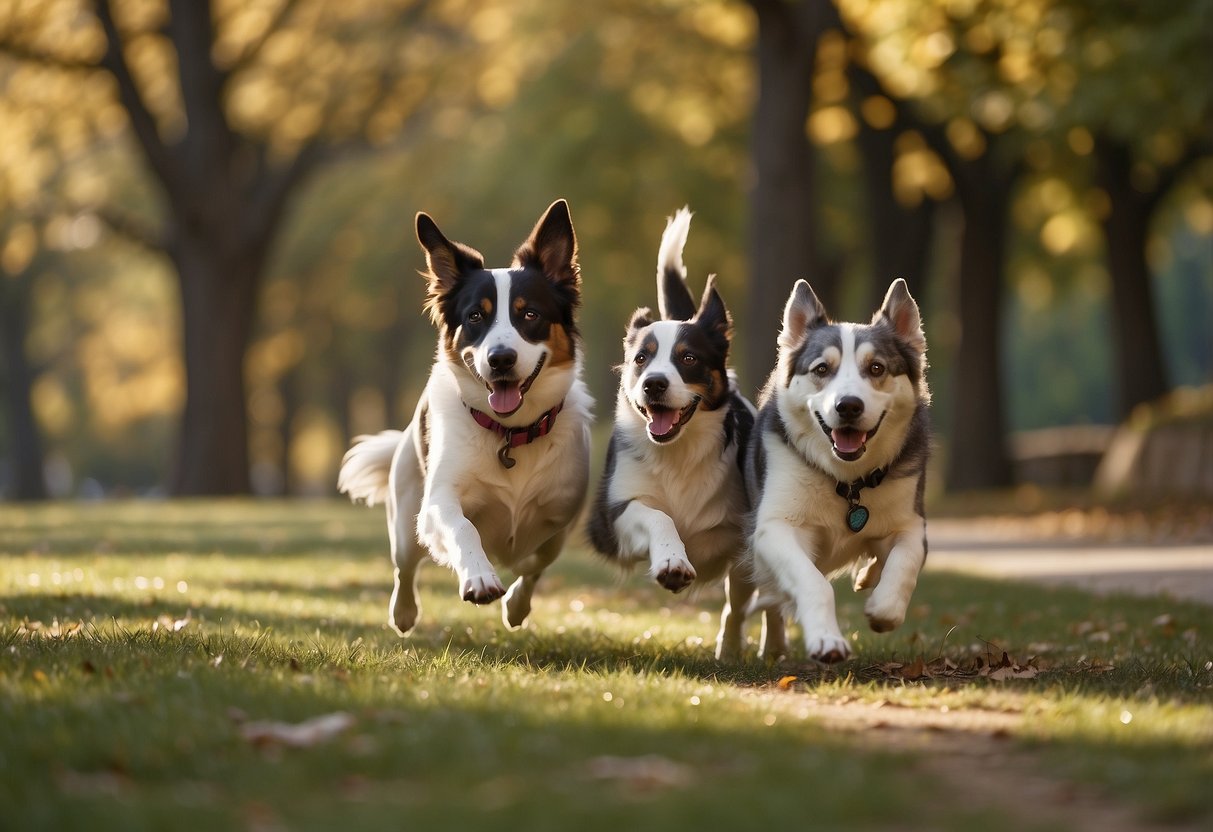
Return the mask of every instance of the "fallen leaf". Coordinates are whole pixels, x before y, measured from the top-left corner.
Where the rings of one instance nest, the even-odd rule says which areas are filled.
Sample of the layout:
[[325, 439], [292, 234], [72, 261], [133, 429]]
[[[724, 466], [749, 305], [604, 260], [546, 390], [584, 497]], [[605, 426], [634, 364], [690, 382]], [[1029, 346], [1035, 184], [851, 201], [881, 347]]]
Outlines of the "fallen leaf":
[[777, 685], [780, 690], [790, 690], [793, 684], [798, 680], [796, 676], [788, 675], [778, 679]]
[[244, 739], [257, 746], [279, 744], [296, 748], [306, 748], [330, 741], [354, 725], [355, 719], [351, 714], [344, 712], [334, 712], [297, 723], [262, 721], [246, 723], [241, 726], [240, 732]]

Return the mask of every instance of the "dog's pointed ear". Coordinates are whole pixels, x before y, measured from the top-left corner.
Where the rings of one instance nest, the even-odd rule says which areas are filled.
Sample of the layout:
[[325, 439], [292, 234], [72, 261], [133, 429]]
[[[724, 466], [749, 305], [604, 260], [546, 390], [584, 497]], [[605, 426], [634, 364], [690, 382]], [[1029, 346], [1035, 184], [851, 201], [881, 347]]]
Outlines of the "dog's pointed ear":
[[918, 305], [910, 294], [907, 283], [904, 279], [898, 278], [890, 285], [880, 310], [873, 316], [872, 324], [877, 324], [883, 320], [889, 323], [900, 338], [909, 344], [919, 353], [926, 353], [926, 344]]
[[651, 309], [648, 307], [641, 307], [634, 312], [628, 324], [627, 330], [629, 335], [652, 324], [653, 322]]
[[465, 245], [448, 240], [430, 216], [422, 211], [416, 215], [416, 233], [419, 242], [426, 252], [428, 271], [423, 275], [428, 279], [430, 296], [439, 296], [448, 293], [467, 272], [483, 268], [483, 256], [477, 251]]
[[716, 275], [709, 275], [699, 307], [693, 321], [705, 329], [714, 337], [722, 340], [726, 349], [732, 333], [732, 319], [724, 302], [716, 287]]
[[577, 259], [577, 242], [567, 202], [562, 198], [552, 203], [536, 225], [528, 238], [516, 251], [514, 266], [531, 266], [537, 268], [555, 284], [578, 290], [580, 281]]
[[783, 327], [778, 340], [780, 347], [790, 349], [797, 346], [809, 330], [828, 323], [828, 316], [824, 307], [806, 280], [799, 279], [794, 286], [784, 309]]

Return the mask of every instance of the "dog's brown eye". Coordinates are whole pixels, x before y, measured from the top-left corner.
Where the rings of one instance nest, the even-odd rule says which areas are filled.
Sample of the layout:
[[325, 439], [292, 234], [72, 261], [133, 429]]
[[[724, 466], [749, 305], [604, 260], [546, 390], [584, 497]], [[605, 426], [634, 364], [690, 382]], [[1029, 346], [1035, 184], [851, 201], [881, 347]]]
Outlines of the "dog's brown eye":
[[828, 364], [822, 363], [812, 368], [811, 372], [819, 378], [823, 378], [829, 374], [829, 368]]
[[478, 310], [470, 312], [466, 320], [470, 323], [478, 323], [482, 321], [484, 316], [482, 312]]
[[687, 365], [692, 365], [697, 362], [697, 357], [693, 354], [689, 353], [685, 353], [682, 357], [682, 362]]
[[524, 319], [528, 321], [533, 321], [538, 320], [539, 316], [537, 312], [530, 309], [526, 309], [523, 314]]
[[641, 353], [637, 353], [634, 359], [634, 363], [638, 365], [644, 364], [647, 359], [647, 355], [642, 352]]
[[869, 374], [873, 377], [878, 377], [884, 374], [885, 368], [880, 362], [873, 362], [869, 368]]

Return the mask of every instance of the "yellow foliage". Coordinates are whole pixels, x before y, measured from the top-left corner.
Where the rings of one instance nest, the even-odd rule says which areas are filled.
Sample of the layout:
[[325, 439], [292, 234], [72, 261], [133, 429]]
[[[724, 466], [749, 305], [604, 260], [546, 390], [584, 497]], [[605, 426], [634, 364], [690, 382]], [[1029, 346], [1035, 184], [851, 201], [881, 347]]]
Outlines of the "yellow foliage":
[[50, 375], [43, 375], [35, 381], [31, 394], [32, 406], [39, 425], [49, 436], [56, 437], [62, 436], [71, 429], [75, 419], [74, 408], [70, 397], [58, 379]]
[[817, 144], [825, 145], [850, 140], [857, 133], [858, 126], [853, 116], [845, 106], [831, 106], [816, 111], [810, 115], [808, 122], [808, 135]]
[[1076, 155], [1083, 156], [1089, 155], [1094, 149], [1094, 140], [1090, 131], [1086, 127], [1078, 126], [1070, 129], [1067, 133], [1066, 137], [1068, 146]]
[[1203, 196], [1190, 200], [1184, 207], [1184, 219], [1195, 234], [1207, 236], [1213, 235], [1213, 202]]
[[893, 103], [886, 97], [882, 95], [874, 95], [864, 99], [860, 106], [861, 114], [866, 122], [875, 129], [882, 130], [891, 127], [896, 119], [896, 109]]
[[37, 250], [38, 237], [36, 229], [30, 222], [16, 224], [9, 232], [7, 239], [0, 248], [0, 268], [10, 276], [15, 276], [21, 274], [32, 260]]
[[986, 152], [986, 141], [979, 128], [970, 119], [958, 117], [948, 122], [946, 129], [946, 134], [949, 141], [958, 154], [964, 159], [975, 159], [980, 157]]
[[895, 146], [897, 156], [893, 170], [893, 181], [894, 195], [900, 204], [909, 207], [919, 205], [925, 196], [935, 200], [944, 200], [952, 194], [953, 184], [945, 166], [938, 156], [928, 148], [922, 136], [912, 131], [899, 136]]

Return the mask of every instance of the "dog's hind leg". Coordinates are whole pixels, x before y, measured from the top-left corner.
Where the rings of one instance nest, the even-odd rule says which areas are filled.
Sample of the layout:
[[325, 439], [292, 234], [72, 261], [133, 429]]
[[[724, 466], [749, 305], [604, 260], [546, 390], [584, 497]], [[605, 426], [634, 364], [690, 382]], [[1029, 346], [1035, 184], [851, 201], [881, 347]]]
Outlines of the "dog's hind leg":
[[531, 612], [531, 601], [534, 589], [543, 572], [560, 554], [567, 536], [567, 531], [558, 534], [540, 546], [534, 555], [526, 559], [518, 568], [524, 571], [512, 584], [503, 599], [502, 616], [505, 626], [511, 630], [521, 627]]
[[421, 486], [413, 443], [407, 437], [393, 462], [389, 494], [386, 502], [389, 539], [394, 568], [394, 586], [389, 605], [389, 623], [399, 635], [404, 636], [414, 627], [420, 614], [420, 606], [416, 590], [416, 571], [427, 554], [417, 539], [415, 531], [415, 517], [419, 506]]
[[763, 625], [759, 653], [762, 658], [768, 661], [778, 661], [789, 656], [786, 628], [786, 622], [782, 606], [765, 609], [763, 616]]
[[725, 600], [721, 615], [721, 623], [716, 642], [716, 657], [719, 661], [734, 663], [740, 660], [743, 640], [743, 628], [749, 602], [756, 588], [749, 576], [749, 565], [734, 564], [725, 580]]

